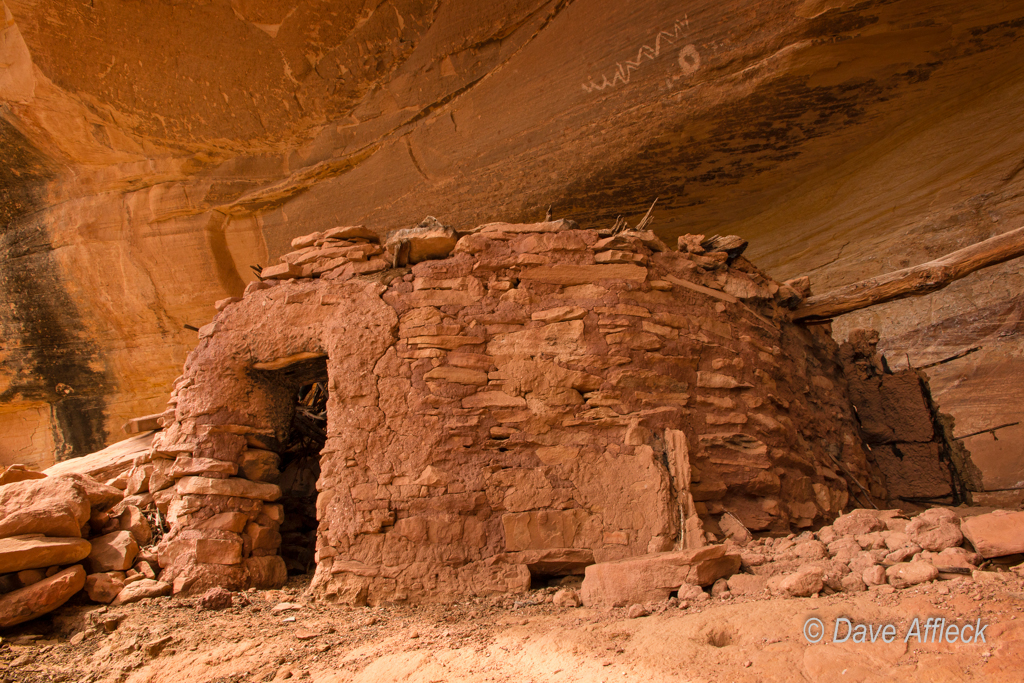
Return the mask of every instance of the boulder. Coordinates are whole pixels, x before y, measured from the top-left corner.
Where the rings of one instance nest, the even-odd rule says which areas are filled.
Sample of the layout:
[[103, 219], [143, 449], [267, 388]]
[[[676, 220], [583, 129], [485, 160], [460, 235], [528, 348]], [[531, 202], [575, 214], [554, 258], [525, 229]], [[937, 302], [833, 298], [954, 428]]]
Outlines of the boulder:
[[218, 586], [215, 586], [206, 591], [199, 599], [200, 608], [208, 610], [219, 610], [229, 608], [233, 606], [233, 600], [231, 592], [224, 589]]
[[36, 534], [0, 539], [0, 574], [60, 565], [68, 565], [76, 563], [84, 559], [90, 554], [91, 548], [89, 541], [81, 538], [51, 538]]
[[153, 460], [152, 464], [153, 469], [149, 479], [149, 493], [156, 493], [174, 485], [175, 480], [172, 474], [172, 470], [175, 464], [175, 460], [161, 458]]
[[310, 244], [314, 243], [321, 237], [326, 240], [365, 240], [372, 243], [379, 243], [379, 237], [371, 230], [362, 225], [356, 225], [354, 226], [341, 226], [330, 229], [326, 231], [315, 239]]
[[885, 556], [884, 561], [887, 564], [893, 564], [907, 561], [915, 555], [922, 551], [922, 547], [915, 545], [909, 545], [890, 552]]
[[148, 579], [141, 579], [124, 587], [116, 596], [110, 604], [114, 606], [133, 603], [145, 598], [158, 597], [170, 595], [172, 590], [172, 584], [164, 582]]
[[552, 601], [555, 606], [566, 608], [575, 608], [581, 606], [581, 600], [578, 591], [564, 588], [557, 591], [554, 595]]
[[[46, 573], [41, 569], [27, 569], [18, 572], [14, 575], [19, 585], [11, 588], [12, 590], [21, 587], [26, 587], [42, 580], [46, 577]], [[0, 590], [0, 592], [8, 592], [6, 591]]]
[[992, 558], [1020, 553], [1024, 553], [1024, 511], [1011, 512], [1004, 510], [998, 510], [991, 513], [966, 518], [960, 523], [963, 534], [983, 558]]
[[92, 540], [92, 550], [88, 556], [87, 561], [91, 573], [96, 573], [112, 571], [124, 571], [132, 567], [139, 550], [139, 546], [131, 532], [122, 530], [110, 533], [99, 537]]
[[840, 536], [852, 536], [885, 530], [887, 525], [869, 510], [857, 509], [836, 519], [832, 525], [833, 531]]
[[807, 568], [799, 571], [784, 578], [779, 585], [780, 590], [786, 594], [793, 597], [807, 597], [820, 592], [824, 586], [822, 578], [822, 572], [812, 568]]
[[912, 541], [925, 550], [940, 552], [948, 548], [959, 546], [964, 540], [956, 514], [949, 510], [942, 508], [933, 508], [922, 513], [907, 524], [905, 531]]
[[717, 579], [730, 576], [738, 570], [740, 565], [740, 555], [727, 553], [724, 546], [716, 545], [692, 550], [658, 553], [591, 565], [586, 568], [581, 593], [583, 604], [589, 607], [609, 608], [664, 600], [685, 584], [704, 586], [713, 584]]
[[799, 543], [787, 550], [782, 556], [783, 559], [818, 560], [824, 559], [828, 557], [828, 550], [826, 546], [819, 541], [812, 540]]
[[862, 551], [847, 561], [847, 563], [852, 571], [859, 572], [869, 567], [877, 565], [884, 561], [888, 554], [883, 550], [873, 550], [871, 551]]
[[453, 251], [459, 236], [449, 227], [443, 225], [433, 217], [429, 216], [415, 228], [398, 230], [389, 234], [384, 245], [393, 256], [395, 265], [399, 267], [416, 264], [426, 260], [446, 258]]
[[645, 617], [650, 615], [650, 611], [642, 605], [638, 604], [629, 605], [627, 612], [627, 618], [633, 619]]
[[90, 599], [97, 603], [108, 604], [114, 600], [124, 587], [125, 576], [124, 572], [104, 572], [89, 574], [85, 579], [85, 589]]
[[155, 467], [151, 463], [147, 463], [139, 465], [135, 465], [129, 470], [126, 482], [125, 494], [130, 495], [134, 495], [149, 491], [149, 481]]
[[864, 583], [869, 586], [882, 585], [887, 582], [886, 569], [879, 565], [873, 565], [864, 569], [861, 574]]
[[726, 511], [721, 517], [719, 521], [719, 526], [729, 539], [738, 545], [743, 546], [750, 542], [754, 538], [750, 532], [735, 516]]
[[852, 573], [843, 578], [841, 583], [843, 592], [862, 592], [866, 590], [866, 585], [862, 578]]
[[56, 464], [44, 471], [50, 478], [71, 473], [80, 473], [88, 475], [97, 481], [107, 481], [118, 478], [129, 470], [137, 459], [148, 459], [152, 445], [157, 433], [149, 432], [116, 443], [101, 451], [80, 457], [75, 457]]
[[152, 537], [152, 531], [148, 521], [139, 508], [133, 505], [127, 505], [118, 517], [118, 523], [121, 530], [129, 531], [135, 539], [140, 547], [148, 544]]
[[137, 572], [145, 578], [156, 579], [160, 568], [153, 562], [143, 560], [144, 561], [137, 561], [133, 568]]
[[881, 532], [885, 545], [891, 552], [905, 547], [911, 546], [913, 543], [909, 535], [903, 532], [891, 531]]
[[48, 477], [41, 479], [21, 481], [0, 487], [0, 538], [30, 534], [41, 534], [57, 537], [81, 537], [81, 528], [90, 518], [90, 500], [78, 482], [66, 477]]
[[80, 486], [88, 499], [92, 509], [99, 510], [107, 510], [123, 499], [124, 493], [118, 488], [102, 483], [90, 475], [79, 473], [67, 473], [55, 476], [73, 481]]
[[930, 563], [921, 561], [906, 563], [900, 563], [889, 567], [885, 571], [889, 584], [896, 588], [904, 588], [938, 579], [939, 570]]
[[80, 565], [75, 565], [26, 587], [0, 596], [0, 628], [5, 628], [25, 622], [47, 613], [59, 607], [84, 587], [86, 576], [85, 569]]

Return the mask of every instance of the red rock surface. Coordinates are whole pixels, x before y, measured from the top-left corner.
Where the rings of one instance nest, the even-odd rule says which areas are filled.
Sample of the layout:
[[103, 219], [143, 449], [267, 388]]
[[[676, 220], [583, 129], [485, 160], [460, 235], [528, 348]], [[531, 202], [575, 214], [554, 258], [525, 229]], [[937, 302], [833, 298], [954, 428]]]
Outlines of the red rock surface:
[[0, 486], [0, 538], [35, 533], [59, 537], [80, 537], [82, 528], [90, 518], [90, 503], [88, 495], [79, 482], [63, 477], [48, 477], [43, 479], [27, 480]]
[[[208, 323], [216, 301], [241, 296], [255, 265], [275, 263], [294, 236], [362, 223], [381, 233], [413, 226], [429, 212], [462, 231], [498, 216], [515, 221], [540, 221], [547, 208], [589, 224], [611, 225], [619, 213], [635, 222], [658, 196], [653, 228], [668, 243], [681, 233], [737, 233], [751, 241], [749, 255], [782, 279], [810, 273], [816, 292], [920, 261], [1018, 225], [1023, 214], [1019, 115], [1022, 7], [1013, 2], [966, 4], [954, 0], [721, 2], [681, 6], [653, 0], [473, 3], [415, 1], [369, 8], [309, 2], [121, 3], [9, 0], [4, 2], [0, 150], [8, 162], [0, 178], [2, 296], [0, 394], [0, 462], [45, 467], [55, 457], [88, 453], [119, 437], [125, 419], [160, 413], [167, 387], [196, 339], [184, 326]], [[941, 401], [965, 435], [1020, 420], [1020, 345], [1012, 329], [1019, 317], [1020, 265], [1012, 262], [921, 301], [898, 302], [838, 321], [841, 339], [853, 326], [882, 328], [890, 360], [920, 365], [979, 343], [983, 351], [931, 371]], [[1024, 477], [1014, 463], [1024, 432], [1007, 427], [996, 444], [986, 433], [988, 489], [1021, 488]]]
[[988, 558], [1024, 553], [1024, 512], [1016, 512], [1000, 510], [987, 514], [974, 516], [964, 519], [961, 526], [964, 535], [982, 556]]

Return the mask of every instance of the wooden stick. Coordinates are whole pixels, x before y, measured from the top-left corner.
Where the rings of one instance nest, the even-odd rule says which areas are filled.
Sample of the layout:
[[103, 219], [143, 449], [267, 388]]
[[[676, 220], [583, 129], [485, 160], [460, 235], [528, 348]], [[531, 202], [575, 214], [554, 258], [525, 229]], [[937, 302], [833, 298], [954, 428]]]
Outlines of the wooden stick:
[[939, 290], [977, 270], [1008, 261], [1024, 255], [1024, 228], [1019, 228], [948, 254], [936, 260], [851, 284], [828, 293], [807, 298], [794, 312], [793, 320], [807, 320], [826, 319], [882, 303], [912, 296], [919, 296]]
[[879, 509], [874, 502], [870, 493], [848, 469], [837, 459], [829, 453], [827, 451], [826, 454], [861, 490], [865, 495], [869, 503], [877, 510]]
[[973, 346], [944, 359], [920, 366], [918, 369], [926, 369], [950, 362], [964, 357], [981, 350], [982, 346]]

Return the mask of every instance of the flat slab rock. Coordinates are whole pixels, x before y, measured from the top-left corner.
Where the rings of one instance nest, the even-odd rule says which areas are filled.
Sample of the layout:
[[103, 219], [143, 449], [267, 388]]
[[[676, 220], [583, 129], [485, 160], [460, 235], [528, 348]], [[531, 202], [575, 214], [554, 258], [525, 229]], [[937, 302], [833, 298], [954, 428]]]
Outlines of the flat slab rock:
[[110, 604], [114, 606], [134, 603], [146, 598], [163, 597], [171, 594], [172, 590], [172, 584], [150, 579], [141, 579], [124, 587], [116, 596]]
[[10, 627], [30, 620], [43, 615], [59, 607], [85, 586], [86, 572], [82, 565], [74, 565], [52, 576], [26, 587], [0, 596], [0, 628]]
[[92, 547], [90, 541], [80, 538], [49, 538], [39, 534], [32, 534], [0, 539], [0, 574], [10, 573], [25, 570], [77, 563], [88, 556]]
[[276, 485], [264, 482], [256, 482], [240, 478], [214, 479], [197, 476], [188, 476], [179, 480], [176, 486], [177, 494], [182, 495], [188, 494], [205, 495], [219, 495], [254, 499], [270, 502], [277, 500], [281, 495], [281, 489]]
[[724, 546], [718, 545], [691, 550], [652, 554], [592, 565], [586, 568], [581, 591], [584, 606], [608, 608], [665, 600], [675, 591], [685, 584], [700, 586], [710, 585], [720, 578], [728, 577], [740, 568], [740, 555], [727, 553]]
[[961, 521], [961, 529], [963, 534], [984, 558], [993, 558], [1024, 552], [1024, 511], [1013, 512], [1004, 510], [998, 510], [991, 513], [966, 518]]

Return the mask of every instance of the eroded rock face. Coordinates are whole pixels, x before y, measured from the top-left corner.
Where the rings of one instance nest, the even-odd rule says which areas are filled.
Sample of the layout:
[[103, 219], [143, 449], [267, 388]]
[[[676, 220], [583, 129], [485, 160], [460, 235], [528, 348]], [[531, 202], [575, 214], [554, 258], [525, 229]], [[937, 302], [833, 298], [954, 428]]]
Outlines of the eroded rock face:
[[[359, 275], [332, 254], [305, 251], [311, 277], [264, 281], [225, 307], [203, 333], [172, 398], [176, 419], [153, 443], [154, 457], [236, 463], [248, 449], [285, 441], [299, 386], [321, 376], [328, 384], [326, 445], [321, 453], [315, 588], [321, 595], [348, 602], [450, 600], [527, 588], [532, 575], [579, 573], [589, 564], [684, 548], [680, 520], [692, 515], [712, 530], [726, 511], [749, 529], [779, 531], [832, 519], [847, 503], [850, 492], [833, 456], [862, 481], [872, 480], [837, 362], [837, 348], [823, 328], [795, 327], [775, 299], [780, 287], [743, 258], [720, 251], [675, 251], [641, 234], [599, 232], [556, 221], [526, 225], [490, 224], [461, 238], [448, 258]], [[217, 583], [237, 589], [253, 579], [246, 563], [275, 556], [281, 543], [277, 485], [245, 479], [245, 469], [229, 479], [193, 475], [178, 479], [166, 513], [172, 529], [160, 545], [161, 580], [194, 592]], [[299, 241], [323, 252], [337, 249], [322, 235]], [[689, 540], [698, 548], [706, 540], [699, 532]]]
[[[340, 225], [371, 224], [379, 235], [413, 226], [428, 212], [460, 231], [500, 215], [516, 221], [540, 221], [548, 207], [588, 224], [640, 217], [656, 196], [653, 229], [668, 243], [682, 232], [739, 234], [750, 241], [748, 255], [782, 278], [811, 272], [817, 292], [916, 262], [1017, 225], [1023, 214], [1019, 97], [1024, 44], [1016, 27], [1024, 10], [1014, 3], [984, 3], [968, 12], [958, 0], [721, 2], [689, 6], [647, 0], [474, 3], [406, 1], [373, 9], [310, 2], [124, 3], [4, 0], [0, 58], [0, 225], [1, 340], [0, 410], [0, 461], [46, 466], [50, 458], [87, 453], [116, 438], [125, 418], [155, 414], [196, 336], [182, 326], [208, 323], [214, 300], [240, 296], [256, 265], [274, 262], [295, 236]], [[882, 328], [893, 359], [907, 352], [916, 365], [982, 342], [984, 350], [961, 363], [939, 367], [934, 388], [966, 434], [1019, 420], [1019, 342], [993, 320], [1018, 313], [1021, 266], [1010, 263], [932, 296], [927, 307], [910, 300], [854, 316], [849, 325]], [[1024, 478], [1014, 457], [1024, 437], [1021, 427], [967, 445], [987, 453], [989, 489], [1011, 488]], [[971, 400], [981, 392], [999, 397], [990, 403]]]

